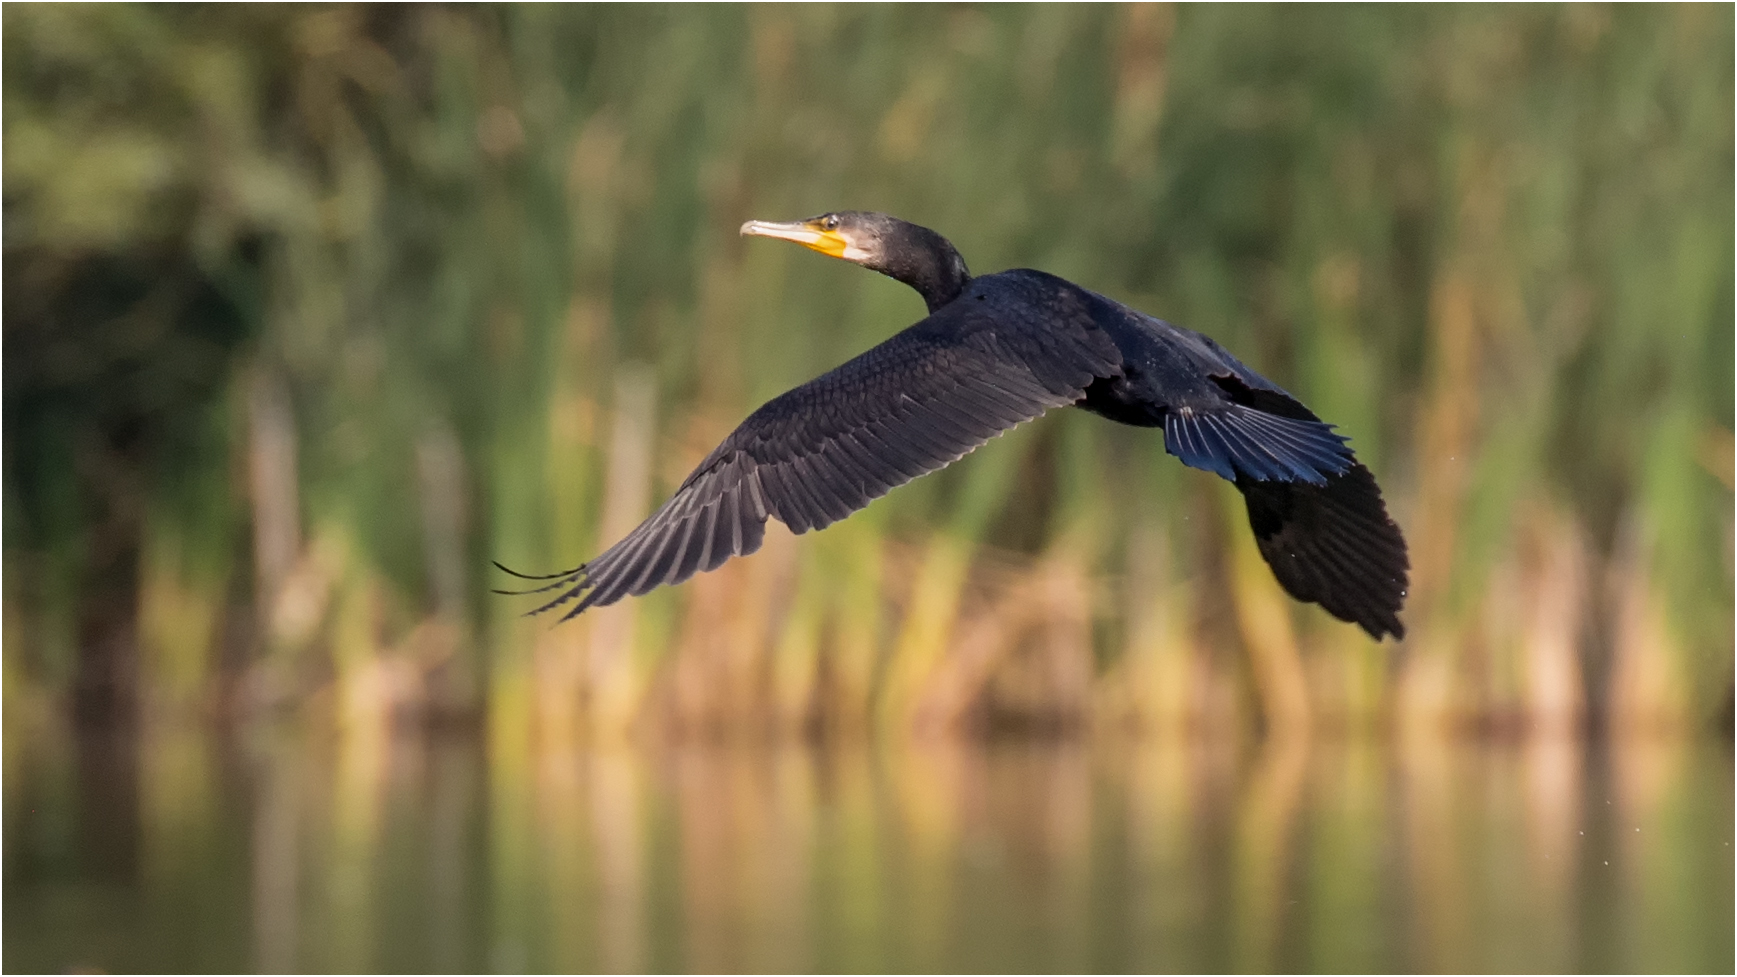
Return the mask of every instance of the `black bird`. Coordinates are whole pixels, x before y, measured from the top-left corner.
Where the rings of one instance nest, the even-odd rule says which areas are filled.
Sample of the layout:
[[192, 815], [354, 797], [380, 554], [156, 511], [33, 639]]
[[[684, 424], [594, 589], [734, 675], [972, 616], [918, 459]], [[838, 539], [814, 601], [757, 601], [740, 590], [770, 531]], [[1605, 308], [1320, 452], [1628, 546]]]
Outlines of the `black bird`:
[[1378, 638], [1405, 634], [1398, 615], [1407, 594], [1408, 550], [1373, 477], [1337, 434], [1302, 404], [1200, 333], [1171, 325], [1042, 271], [1020, 269], [974, 278], [953, 245], [934, 231], [879, 213], [844, 211], [789, 223], [749, 221], [740, 233], [788, 240], [887, 275], [916, 289], [930, 315], [865, 353], [761, 406], [707, 456], [661, 508], [601, 556], [568, 572], [524, 579], [552, 581], [525, 593], [560, 592], [535, 614], [577, 601], [562, 619], [685, 579], [761, 547], [766, 518], [777, 518], [798, 534], [839, 521], [897, 485], [951, 463], [994, 437], [1055, 407], [1074, 405], [1124, 424], [1163, 428], [1166, 449], [1185, 464], [1230, 479], [1245, 496], [1257, 545], [1285, 590]]

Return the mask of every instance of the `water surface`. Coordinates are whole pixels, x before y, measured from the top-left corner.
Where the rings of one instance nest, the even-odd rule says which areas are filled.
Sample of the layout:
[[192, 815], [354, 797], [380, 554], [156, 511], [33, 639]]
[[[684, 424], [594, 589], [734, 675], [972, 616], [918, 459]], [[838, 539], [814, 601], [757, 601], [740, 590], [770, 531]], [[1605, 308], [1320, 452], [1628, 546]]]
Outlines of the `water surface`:
[[1187, 738], [1040, 740], [839, 746], [588, 746], [507, 742], [481, 734], [338, 733], [291, 724], [240, 729], [148, 728], [135, 735], [72, 730], [15, 731], [6, 738], [4, 964], [8, 971], [444, 970], [671, 971], [1730, 971], [1733, 967], [1732, 757], [1721, 744], [1655, 740], [1616, 743], [1341, 740], [1275, 743]]

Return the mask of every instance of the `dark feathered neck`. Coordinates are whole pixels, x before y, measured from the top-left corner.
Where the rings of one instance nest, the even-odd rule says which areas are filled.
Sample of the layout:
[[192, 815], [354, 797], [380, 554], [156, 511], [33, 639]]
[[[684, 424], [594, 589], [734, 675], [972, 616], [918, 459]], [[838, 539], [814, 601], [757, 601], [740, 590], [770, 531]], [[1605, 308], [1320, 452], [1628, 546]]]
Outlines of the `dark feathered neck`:
[[959, 297], [971, 280], [965, 261], [952, 244], [939, 234], [924, 227], [900, 221], [896, 233], [883, 235], [879, 259], [869, 267], [910, 286], [923, 297], [931, 313]]

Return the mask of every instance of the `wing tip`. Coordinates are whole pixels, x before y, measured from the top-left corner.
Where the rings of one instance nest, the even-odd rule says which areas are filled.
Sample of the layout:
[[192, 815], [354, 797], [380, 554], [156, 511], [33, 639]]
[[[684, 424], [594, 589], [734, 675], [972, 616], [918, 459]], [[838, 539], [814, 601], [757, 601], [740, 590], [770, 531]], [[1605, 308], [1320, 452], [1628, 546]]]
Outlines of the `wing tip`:
[[560, 619], [564, 622], [593, 603], [589, 598], [597, 593], [590, 572], [590, 563], [584, 564], [559, 573], [535, 575], [516, 571], [492, 559], [491, 564], [497, 569], [516, 578], [532, 581], [552, 581], [542, 586], [517, 590], [491, 587], [489, 593], [507, 596], [528, 596], [557, 590], [561, 591], [556, 597], [520, 614], [521, 617], [534, 617], [545, 613], [583, 594], [587, 597], [578, 608]]
[[1374, 641], [1381, 642], [1387, 637], [1391, 637], [1396, 643], [1403, 642], [1406, 636], [1406, 631], [1405, 627], [1396, 614], [1380, 618], [1367, 620], [1360, 620], [1356, 622]]
[[1248, 504], [1250, 523], [1259, 548], [1281, 586], [1297, 600], [1316, 604], [1340, 620], [1356, 624], [1378, 642], [1388, 636], [1403, 642], [1407, 631], [1399, 616], [1409, 594], [1409, 555], [1402, 531], [1387, 512], [1374, 476], [1365, 466], [1354, 462], [1346, 471], [1330, 477], [1324, 486], [1244, 480], [1237, 483]]

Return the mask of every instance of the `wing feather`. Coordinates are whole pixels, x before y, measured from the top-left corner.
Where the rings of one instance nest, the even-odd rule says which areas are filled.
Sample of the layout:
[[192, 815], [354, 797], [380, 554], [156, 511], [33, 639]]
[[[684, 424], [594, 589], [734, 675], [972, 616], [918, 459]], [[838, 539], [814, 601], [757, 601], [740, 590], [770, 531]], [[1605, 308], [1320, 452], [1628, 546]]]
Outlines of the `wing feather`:
[[1353, 463], [1341, 472], [1328, 476], [1323, 483], [1237, 480], [1237, 487], [1244, 493], [1257, 545], [1283, 587], [1297, 599], [1317, 603], [1338, 618], [1356, 623], [1378, 640], [1384, 633], [1403, 638], [1404, 629], [1398, 615], [1407, 594], [1409, 563], [1403, 536], [1388, 515], [1373, 477], [1363, 465]]
[[682, 557], [673, 568], [669, 579], [685, 579], [698, 571], [710, 550], [709, 540], [705, 539], [722, 504], [721, 500], [704, 507], [687, 520], [682, 542], [678, 549]]

